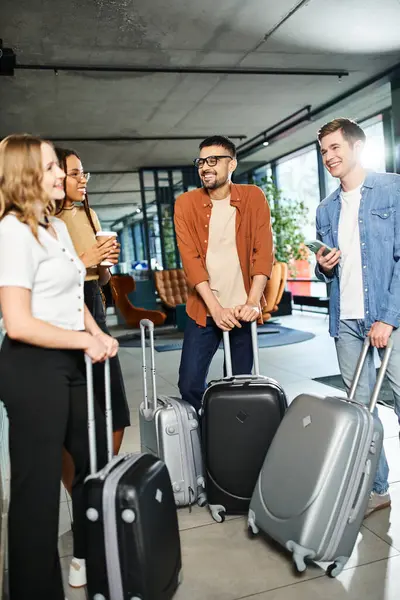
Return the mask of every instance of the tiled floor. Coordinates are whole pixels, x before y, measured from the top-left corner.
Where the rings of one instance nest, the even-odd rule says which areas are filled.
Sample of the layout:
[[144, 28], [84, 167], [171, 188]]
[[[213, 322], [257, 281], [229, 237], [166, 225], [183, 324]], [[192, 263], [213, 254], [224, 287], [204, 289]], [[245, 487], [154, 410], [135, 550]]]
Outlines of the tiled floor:
[[[246, 533], [246, 524], [244, 518], [230, 518], [223, 524], [214, 523], [206, 509], [194, 508], [191, 515], [187, 508], [179, 511], [183, 557], [183, 583], [176, 595], [176, 600], [237, 600], [241, 599], [266, 600], [400, 600], [400, 453], [397, 420], [389, 409], [380, 407], [380, 412], [385, 429], [385, 447], [389, 462], [392, 499], [392, 509], [371, 516], [365, 523], [361, 531], [352, 557], [343, 573], [335, 580], [327, 579], [321, 566], [309, 567], [306, 573], [300, 576], [294, 573], [289, 556], [261, 537], [249, 539]], [[303, 343], [260, 350], [260, 363], [262, 373], [275, 378], [282, 384], [291, 400], [300, 392], [332, 393], [332, 389], [313, 381], [313, 377], [338, 373], [334, 345], [327, 333], [327, 322], [324, 316], [296, 315], [280, 319], [283, 325], [315, 332], [316, 338]], [[139, 349], [122, 349], [120, 355], [132, 414], [132, 427], [125, 433], [123, 451], [137, 451], [139, 447], [137, 408], [141, 400], [141, 358]], [[175, 394], [180, 352], [156, 353], [158, 373], [158, 392], [164, 394]], [[60, 549], [64, 574], [66, 575], [72, 550], [71, 533], [67, 532], [60, 537]], [[210, 378], [219, 377], [222, 369], [222, 352], [218, 351], [211, 369]], [[68, 503], [62, 494], [61, 532], [68, 526]], [[66, 594], [69, 600], [83, 600], [86, 596], [84, 591], [70, 590], [66, 584]]]

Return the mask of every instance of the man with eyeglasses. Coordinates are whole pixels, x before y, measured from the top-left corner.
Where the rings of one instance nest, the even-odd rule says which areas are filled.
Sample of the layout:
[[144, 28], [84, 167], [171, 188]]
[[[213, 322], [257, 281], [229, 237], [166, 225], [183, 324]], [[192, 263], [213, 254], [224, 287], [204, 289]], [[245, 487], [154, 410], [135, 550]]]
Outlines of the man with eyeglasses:
[[240, 185], [231, 183], [232, 175], [237, 166], [236, 149], [232, 141], [223, 136], [214, 136], [204, 140], [199, 146], [200, 154], [194, 162], [199, 174], [203, 187], [183, 194], [176, 200], [174, 222], [183, 266], [190, 290], [186, 308], [188, 317], [185, 330], [179, 375], [179, 388], [183, 399], [199, 410], [209, 368], [222, 337], [222, 331], [231, 331], [230, 339], [233, 374], [251, 374], [253, 359], [250, 328], [250, 322], [260, 319], [264, 288], [273, 268], [273, 245], [269, 205], [261, 189], [253, 185]]

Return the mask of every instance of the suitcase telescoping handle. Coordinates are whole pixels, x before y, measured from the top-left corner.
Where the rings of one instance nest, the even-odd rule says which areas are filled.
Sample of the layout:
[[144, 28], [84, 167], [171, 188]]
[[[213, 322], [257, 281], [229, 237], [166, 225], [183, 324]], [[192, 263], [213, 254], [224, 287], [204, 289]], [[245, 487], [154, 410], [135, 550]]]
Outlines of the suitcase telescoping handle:
[[[154, 341], [154, 323], [147, 319], [142, 319], [140, 322], [142, 356], [143, 389], [144, 393], [144, 403], [142, 412], [146, 420], [148, 420], [152, 418], [157, 407], [156, 373], [155, 370]], [[145, 333], [147, 327], [149, 331], [150, 346], [151, 368], [152, 390], [152, 400], [151, 407], [148, 398], [147, 377], [146, 354], [146, 340]]]
[[[257, 377], [260, 375], [259, 362], [258, 343], [257, 334], [257, 322], [254, 320], [251, 324], [251, 333], [253, 354], [254, 368], [254, 373]], [[226, 374], [227, 377], [233, 377], [232, 368], [232, 361], [231, 356], [230, 343], [229, 332], [225, 331], [223, 333], [223, 339], [225, 356]]]
[[[93, 476], [97, 471], [97, 453], [96, 436], [94, 398], [93, 373], [93, 366], [91, 358], [85, 354], [87, 383], [88, 426], [90, 467], [90, 472]], [[106, 428], [107, 450], [107, 459], [109, 463], [113, 456], [113, 429], [112, 418], [111, 395], [111, 389], [110, 368], [109, 359], [107, 359], [104, 364], [105, 390], [105, 412]]]
[[[369, 404], [369, 409], [372, 414], [375, 409], [384, 378], [393, 347], [393, 342], [391, 338], [389, 338], [376, 381]], [[361, 375], [370, 347], [370, 339], [368, 336], [365, 340], [356, 368], [349, 394], [349, 399], [354, 400], [357, 388]]]

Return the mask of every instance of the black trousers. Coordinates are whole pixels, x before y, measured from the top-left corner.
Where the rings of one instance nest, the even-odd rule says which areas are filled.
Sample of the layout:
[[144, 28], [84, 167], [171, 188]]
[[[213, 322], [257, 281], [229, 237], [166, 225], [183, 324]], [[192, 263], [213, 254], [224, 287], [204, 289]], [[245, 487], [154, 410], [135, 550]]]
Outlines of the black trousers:
[[[44, 349], [13, 341], [5, 337], [0, 353], [0, 397], [6, 406], [9, 422], [10, 461], [11, 465], [11, 494], [9, 512], [9, 572], [10, 600], [29, 600], [33, 598], [43, 600], [64, 600], [64, 596], [58, 552], [58, 529], [63, 445], [72, 455], [76, 469], [72, 493], [74, 520], [74, 556], [84, 558], [86, 554], [85, 539], [85, 515], [84, 480], [89, 472], [86, 384], [84, 360], [82, 351], [54, 350]], [[98, 448], [98, 468], [106, 464], [105, 431], [104, 417], [97, 404], [95, 408]]]
[[[113, 430], [118, 431], [122, 430], [130, 426], [130, 413], [127, 401], [125, 388], [120, 364], [118, 356], [110, 359], [111, 396], [113, 419]], [[104, 307], [101, 296], [100, 287], [97, 280], [84, 282], [84, 291], [85, 303], [99, 327], [105, 334], [111, 335], [106, 324], [106, 317]], [[102, 364], [96, 363], [93, 367], [93, 372], [94, 390], [96, 399], [103, 411], [105, 411], [104, 369]]]

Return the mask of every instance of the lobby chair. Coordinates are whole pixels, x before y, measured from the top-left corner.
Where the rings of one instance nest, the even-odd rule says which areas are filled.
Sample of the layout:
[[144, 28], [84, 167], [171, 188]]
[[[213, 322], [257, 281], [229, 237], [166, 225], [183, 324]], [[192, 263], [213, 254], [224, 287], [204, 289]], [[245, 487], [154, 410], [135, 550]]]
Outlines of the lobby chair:
[[129, 293], [134, 292], [136, 286], [135, 281], [131, 275], [116, 275], [112, 277], [112, 283], [111, 287], [115, 305], [124, 319], [127, 327], [135, 328], [139, 328], [141, 319], [150, 319], [156, 326], [164, 324], [166, 318], [166, 314], [160, 311], [147, 309], [134, 306], [128, 296]]
[[264, 296], [267, 304], [263, 308], [262, 313], [263, 321], [266, 322], [271, 318], [273, 313], [277, 311], [287, 282], [288, 270], [288, 264], [281, 262], [276, 262], [273, 266], [271, 276], [267, 283], [264, 292]]

